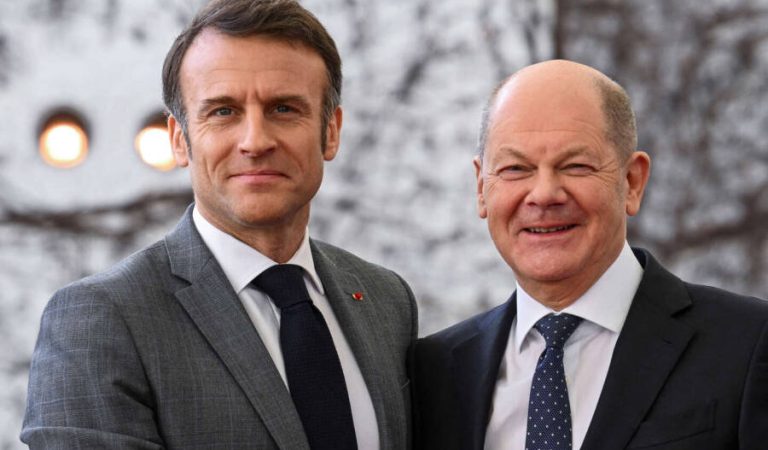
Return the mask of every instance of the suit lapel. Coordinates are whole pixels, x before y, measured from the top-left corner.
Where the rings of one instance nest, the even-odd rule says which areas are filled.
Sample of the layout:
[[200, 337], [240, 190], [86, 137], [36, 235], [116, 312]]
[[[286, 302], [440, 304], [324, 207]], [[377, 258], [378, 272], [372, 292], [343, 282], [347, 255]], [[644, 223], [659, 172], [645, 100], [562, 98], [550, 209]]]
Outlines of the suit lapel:
[[665, 381], [687, 346], [694, 331], [673, 316], [690, 305], [690, 300], [682, 282], [664, 269], [648, 253], [639, 253], [638, 258], [646, 261], [644, 274], [617, 342], [603, 389], [583, 444], [581, 449], [625, 448], [655, 400]]
[[462, 443], [456, 448], [482, 449], [484, 445], [484, 438], [491, 410], [492, 399], [500, 365], [507, 344], [512, 322], [516, 313], [516, 302], [514, 294], [507, 302], [480, 316], [476, 322], [477, 332], [469, 336], [453, 348], [452, 370], [455, 377], [455, 395], [458, 400], [457, 405], [460, 425], [465, 428], [458, 433]]
[[[395, 357], [386, 357], [381, 353], [390, 351], [390, 346], [380, 341], [381, 337], [371, 332], [381, 326], [371, 293], [366, 291], [365, 287], [354, 274], [335, 265], [330, 259], [314, 242], [310, 241], [316, 270], [322, 282], [328, 300], [354, 356], [370, 394], [376, 416], [382, 449], [389, 442], [399, 442], [407, 431], [407, 423], [401, 412], [405, 409], [405, 405], [395, 403], [403, 401], [400, 395], [392, 395], [401, 391], [395, 379], [385, 375], [390, 372], [383, 365], [387, 361], [392, 361]], [[356, 301], [352, 295], [359, 292], [363, 295], [363, 301]]]
[[[192, 220], [190, 207], [178, 227], [165, 238], [173, 274], [189, 281], [189, 285], [176, 291], [175, 295], [201, 332], [243, 390], [269, 432], [280, 448], [296, 448], [297, 436], [304, 436], [300, 419], [293, 405], [290, 395], [250, 319], [221, 269], [195, 229]], [[302, 448], [309, 449], [305, 438]]]

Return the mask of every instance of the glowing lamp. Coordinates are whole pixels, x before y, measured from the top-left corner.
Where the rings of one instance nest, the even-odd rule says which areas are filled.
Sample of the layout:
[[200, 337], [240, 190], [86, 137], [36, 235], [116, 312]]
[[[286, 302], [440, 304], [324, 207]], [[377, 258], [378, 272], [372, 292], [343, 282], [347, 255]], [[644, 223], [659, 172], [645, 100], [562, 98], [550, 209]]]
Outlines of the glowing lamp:
[[161, 171], [167, 171], [173, 169], [176, 165], [173, 155], [168, 134], [166, 128], [165, 119], [162, 113], [155, 114], [146, 121], [144, 126], [138, 133], [135, 140], [135, 147], [142, 161], [154, 168]]
[[57, 168], [69, 168], [77, 166], [84, 161], [88, 153], [89, 145], [89, 140], [85, 125], [78, 115], [71, 113], [64, 113], [60, 112], [51, 115], [43, 124], [39, 136], [39, 149], [41, 156], [46, 163]]

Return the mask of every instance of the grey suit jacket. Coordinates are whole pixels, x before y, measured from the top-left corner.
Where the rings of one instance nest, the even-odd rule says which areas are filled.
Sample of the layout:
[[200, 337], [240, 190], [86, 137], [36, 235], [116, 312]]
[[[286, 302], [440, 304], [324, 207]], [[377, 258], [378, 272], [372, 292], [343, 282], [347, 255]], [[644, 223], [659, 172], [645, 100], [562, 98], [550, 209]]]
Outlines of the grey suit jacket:
[[[131, 256], [106, 272], [84, 279], [58, 291], [46, 307], [31, 364], [27, 407], [21, 439], [32, 448], [228, 449], [233, 448], [286, 449], [308, 449], [308, 444], [291, 397], [259, 336], [228, 280], [193, 225], [190, 208], [175, 229], [163, 240]], [[313, 259], [329, 300], [352, 349], [369, 390], [376, 415], [382, 449], [403, 449], [410, 445], [410, 393], [405, 364], [407, 348], [417, 334], [417, 314], [412, 292], [397, 274], [364, 261], [334, 246], [311, 240]], [[359, 291], [365, 295], [362, 301], [353, 300], [352, 293]]]

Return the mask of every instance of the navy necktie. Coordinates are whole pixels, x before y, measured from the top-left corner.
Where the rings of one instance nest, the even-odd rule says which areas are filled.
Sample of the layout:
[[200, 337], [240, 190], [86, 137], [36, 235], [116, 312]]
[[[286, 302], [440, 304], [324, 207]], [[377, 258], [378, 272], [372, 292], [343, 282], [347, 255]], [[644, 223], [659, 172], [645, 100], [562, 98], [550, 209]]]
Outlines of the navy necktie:
[[570, 450], [572, 446], [572, 436], [571, 415], [563, 362], [563, 346], [582, 320], [581, 318], [567, 314], [554, 315], [550, 314], [537, 322], [534, 326], [542, 335], [546, 342], [546, 347], [539, 358], [533, 378], [529, 399], [526, 441], [526, 450]]
[[339, 449], [357, 449], [356, 438], [347, 389], [342, 369], [331, 335], [320, 311], [313, 305], [303, 279], [303, 270], [300, 266], [286, 264], [272, 266], [254, 279], [253, 285], [267, 294], [281, 311], [280, 330], [280, 341], [290, 393], [299, 415], [312, 450]]

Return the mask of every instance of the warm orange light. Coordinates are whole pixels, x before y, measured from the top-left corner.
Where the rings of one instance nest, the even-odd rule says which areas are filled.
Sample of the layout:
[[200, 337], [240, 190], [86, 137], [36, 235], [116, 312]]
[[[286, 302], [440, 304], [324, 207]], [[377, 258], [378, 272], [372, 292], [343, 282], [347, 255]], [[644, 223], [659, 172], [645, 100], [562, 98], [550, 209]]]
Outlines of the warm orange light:
[[53, 120], [46, 124], [40, 135], [40, 152], [43, 159], [46, 163], [54, 167], [61, 168], [70, 168], [78, 165], [83, 162], [88, 152], [88, 137], [84, 129], [77, 121], [68, 119]]
[[158, 170], [165, 171], [173, 169], [176, 165], [173, 155], [167, 131], [163, 125], [155, 124], [150, 124], [141, 130], [136, 137], [135, 144], [137, 150], [141, 158], [144, 162]]

